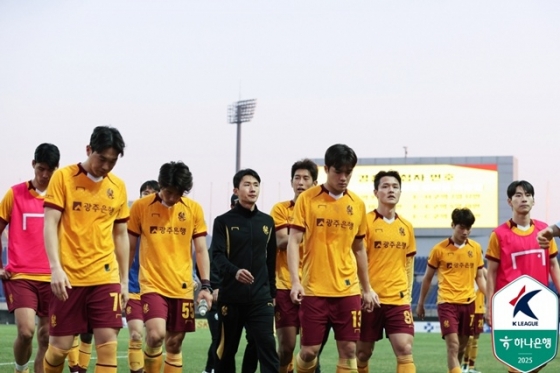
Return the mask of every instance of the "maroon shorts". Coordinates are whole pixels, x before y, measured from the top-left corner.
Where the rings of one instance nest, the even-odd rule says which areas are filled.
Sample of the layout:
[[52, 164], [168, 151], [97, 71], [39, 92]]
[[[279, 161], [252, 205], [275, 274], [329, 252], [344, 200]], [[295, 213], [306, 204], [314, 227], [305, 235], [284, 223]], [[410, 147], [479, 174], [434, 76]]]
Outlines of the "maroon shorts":
[[360, 340], [366, 342], [374, 342], [383, 339], [383, 330], [385, 329], [386, 336], [393, 334], [402, 333], [414, 335], [414, 330], [413, 317], [410, 305], [383, 305], [379, 308], [374, 308], [373, 312], [362, 312], [361, 333]]
[[300, 333], [302, 346], [312, 346], [321, 345], [327, 329], [330, 325], [333, 329], [335, 334], [336, 341], [359, 341], [362, 310], [361, 309], [361, 299], [360, 295], [343, 297], [330, 297], [308, 296], [303, 297], [299, 312], [301, 326]]
[[16, 309], [23, 308], [29, 308], [34, 310], [38, 317], [47, 317], [49, 313], [49, 305], [52, 294], [50, 283], [32, 280], [22, 279], [18, 280], [4, 280], [3, 284], [9, 312], [13, 313]]
[[139, 320], [143, 321], [142, 305], [141, 300], [135, 299], [129, 299], [126, 306], [125, 311], [126, 318], [127, 322], [129, 322], [133, 320]]
[[282, 290], [277, 290], [275, 301], [275, 325], [276, 329], [287, 327], [294, 327], [299, 328], [300, 324], [299, 315], [299, 305], [293, 303], [290, 297], [290, 290], [280, 289]]
[[479, 335], [483, 333], [484, 327], [484, 314], [479, 313], [475, 313], [474, 315], [472, 328], [473, 330], [472, 335]]
[[68, 298], [65, 302], [52, 295], [49, 309], [50, 325], [49, 334], [53, 336], [63, 336], [74, 335], [88, 332], [98, 328], [112, 328], [119, 329], [123, 327], [121, 305], [120, 298], [121, 284], [106, 284], [84, 287], [74, 287], [70, 289], [66, 289], [68, 293]]
[[190, 299], [178, 299], [165, 297], [156, 293], [142, 294], [141, 298], [144, 322], [154, 318], [161, 318], [166, 320], [166, 330], [172, 332], [195, 332], [195, 314], [194, 301]]
[[443, 337], [449, 334], [456, 333], [461, 336], [469, 336], [473, 334], [472, 324], [474, 320], [474, 301], [469, 304], [462, 304], [442, 303], [437, 305], [438, 317], [440, 322], [441, 332]]

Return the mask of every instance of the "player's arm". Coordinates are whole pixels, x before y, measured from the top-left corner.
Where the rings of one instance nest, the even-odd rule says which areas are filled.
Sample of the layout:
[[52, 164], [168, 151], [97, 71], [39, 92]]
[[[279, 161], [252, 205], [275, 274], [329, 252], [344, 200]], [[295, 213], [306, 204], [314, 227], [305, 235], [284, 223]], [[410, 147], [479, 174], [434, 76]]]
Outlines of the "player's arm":
[[487, 290], [487, 282], [485, 276], [485, 272], [484, 274], [485, 268], [483, 267], [478, 269], [476, 274], [475, 281], [477, 285], [479, 290], [486, 296]]
[[[13, 206], [13, 190], [10, 188], [0, 203], [0, 242], [3, 231], [9, 223]], [[2, 255], [3, 247], [0, 247], [0, 279], [10, 279], [11, 274], [3, 269]]]
[[229, 243], [229, 239], [226, 225], [219, 217], [214, 220], [213, 232], [211, 245], [212, 259], [218, 270], [221, 278], [223, 278], [223, 274], [228, 273], [234, 277], [240, 269], [229, 260], [227, 253], [227, 246]]
[[560, 235], [560, 227], [559, 229], [560, 222], [553, 225], [551, 225], [544, 229], [540, 231], [537, 235], [537, 239], [539, 243], [539, 246], [544, 249], [548, 248], [553, 237], [559, 237]]
[[199, 274], [201, 281], [201, 290], [198, 294], [198, 302], [205, 298], [208, 308], [211, 308], [213, 299], [213, 291], [211, 287], [210, 278], [210, 261], [208, 253], [208, 249], [206, 241], [206, 234], [203, 235], [199, 235], [193, 238], [193, 242], [195, 250], [196, 262], [196, 267], [198, 268]]
[[51, 271], [51, 288], [55, 296], [59, 299], [64, 301], [69, 298], [66, 289], [67, 288], [71, 288], [71, 285], [66, 274], [63, 270], [60, 260], [59, 248], [58, 227], [62, 214], [60, 210], [52, 208], [46, 207], [44, 209], [44, 242]]
[[121, 288], [121, 297], [122, 305], [126, 305], [128, 298], [128, 280], [130, 253], [130, 249], [129, 236], [127, 230], [127, 226], [126, 222], [116, 222], [113, 227], [113, 238], [115, 246], [115, 251], [116, 257], [119, 267], [119, 272]]
[[424, 319], [425, 313], [424, 304], [425, 300], [428, 295], [430, 289], [434, 274], [436, 273], [436, 269], [429, 265], [428, 265], [422, 282], [419, 300], [417, 306], [417, 314], [420, 319]]
[[492, 260], [488, 260], [487, 276], [486, 287], [487, 314], [487, 322], [491, 327], [492, 317], [492, 298], [495, 292], [496, 279], [499, 263]]
[[290, 295], [293, 303], [301, 303], [302, 297], [305, 295], [299, 277], [299, 266], [300, 260], [299, 251], [299, 247], [303, 240], [304, 232], [298, 229], [291, 228], [289, 234], [289, 238], [287, 246], [287, 260], [292, 286]]
[[560, 291], [560, 268], [557, 257], [552, 257], [554, 258], [550, 258], [550, 276], [557, 291]]
[[287, 247], [289, 238], [289, 234], [288, 227], [283, 227], [281, 228], [276, 230], [275, 239], [276, 237], [276, 243], [277, 247], [281, 250], [287, 250]]
[[407, 256], [406, 259], [406, 270], [408, 282], [408, 287], [410, 302], [412, 301], [412, 291], [414, 280], [414, 269], [415, 257], [413, 256]]
[[273, 299], [276, 297], [276, 250], [277, 248], [276, 235], [270, 232], [269, 239], [267, 245], [267, 256], [266, 260], [267, 270], [268, 270], [270, 294]]
[[[0, 247], [0, 279], [5, 280], [9, 279], [11, 276], [11, 274], [5, 270], [4, 269], [3, 265], [2, 256], [3, 247]], [[2, 235], [2, 234], [4, 230], [7, 225], [6, 221], [0, 218], [0, 239]]]
[[362, 297], [363, 309], [368, 312], [372, 312], [374, 307], [380, 306], [378, 295], [373, 290], [369, 281], [368, 260], [362, 237], [356, 237], [352, 244], [352, 250], [356, 260], [359, 280], [363, 292]]

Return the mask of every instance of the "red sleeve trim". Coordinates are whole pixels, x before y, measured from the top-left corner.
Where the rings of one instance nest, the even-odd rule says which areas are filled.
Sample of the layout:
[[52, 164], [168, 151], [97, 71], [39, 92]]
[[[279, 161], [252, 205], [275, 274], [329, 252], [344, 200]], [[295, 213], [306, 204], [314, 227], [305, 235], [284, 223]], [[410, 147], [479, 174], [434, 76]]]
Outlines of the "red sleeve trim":
[[431, 269], [437, 270], [437, 267], [433, 266], [432, 265], [428, 263], [428, 265], [427, 263], [428, 267], [433, 268]]
[[549, 254], [549, 258], [554, 258], [558, 256], [558, 252], [554, 254]]
[[7, 225], [10, 223], [4, 219], [0, 217], [0, 222], [5, 223], [3, 224]]
[[289, 225], [290, 230], [291, 229], [293, 229], [303, 232], [305, 232], [305, 228], [297, 225]]
[[44, 202], [44, 207], [51, 208], [57, 210], [61, 212], [64, 211], [64, 208], [55, 204], [47, 202]]
[[484, 268], [484, 265], [477, 267], [477, 269], [481, 269]]
[[126, 231], [131, 235], [137, 237], [141, 236], [140, 235], [140, 234], [137, 233], [132, 231], [129, 229]]
[[413, 252], [406, 255], [408, 257], [415, 256], [416, 254], [416, 252]]
[[490, 260], [494, 262], [498, 262], [499, 264], [500, 260], [491, 256], [490, 257], [487, 253], [486, 258], [488, 260]]
[[354, 238], [357, 239], [361, 239], [365, 238], [366, 235], [365, 234], [363, 235], [358, 235]]
[[117, 219], [114, 221], [114, 224], [118, 224], [125, 223], [129, 220], [129, 217], [125, 217], [127, 218]]
[[202, 233], [198, 233], [194, 235], [193, 234], [193, 239], [200, 237], [203, 237], [207, 236], [207, 232], [200, 232]]
[[275, 231], [278, 231], [285, 228], [289, 228], [289, 224], [283, 224], [275, 227]]

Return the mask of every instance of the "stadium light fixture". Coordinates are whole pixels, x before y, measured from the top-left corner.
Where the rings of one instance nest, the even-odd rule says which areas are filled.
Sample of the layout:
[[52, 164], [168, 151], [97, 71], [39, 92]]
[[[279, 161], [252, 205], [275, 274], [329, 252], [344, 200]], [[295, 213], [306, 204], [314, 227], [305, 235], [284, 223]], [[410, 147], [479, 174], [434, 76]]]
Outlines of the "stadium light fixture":
[[241, 124], [252, 120], [255, 111], [256, 105], [256, 99], [251, 99], [249, 100], [241, 100], [234, 103], [228, 106], [228, 120], [230, 124], [237, 124], [237, 138], [236, 145], [237, 143], [236, 156], [236, 172], [240, 170], [241, 148]]

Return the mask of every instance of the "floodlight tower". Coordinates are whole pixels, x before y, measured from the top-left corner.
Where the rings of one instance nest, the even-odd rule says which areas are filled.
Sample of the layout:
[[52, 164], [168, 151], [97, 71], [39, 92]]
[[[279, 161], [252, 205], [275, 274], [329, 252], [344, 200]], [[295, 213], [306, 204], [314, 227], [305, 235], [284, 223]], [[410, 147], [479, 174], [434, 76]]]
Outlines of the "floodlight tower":
[[237, 138], [236, 161], [236, 172], [240, 170], [241, 146], [241, 124], [245, 122], [249, 122], [253, 117], [256, 106], [256, 99], [252, 99], [248, 100], [244, 100], [238, 101], [228, 106], [228, 120], [230, 124], [237, 124]]

